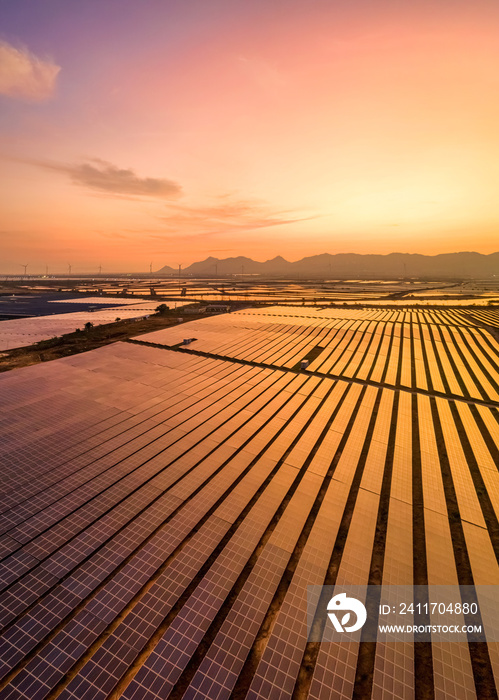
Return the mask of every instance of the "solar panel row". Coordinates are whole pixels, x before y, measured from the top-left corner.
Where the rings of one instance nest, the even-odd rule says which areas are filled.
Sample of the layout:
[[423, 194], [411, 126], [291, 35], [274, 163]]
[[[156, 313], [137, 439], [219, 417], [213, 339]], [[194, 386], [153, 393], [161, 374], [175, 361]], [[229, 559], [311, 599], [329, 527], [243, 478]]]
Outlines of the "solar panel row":
[[[499, 344], [487, 330], [471, 326], [472, 322], [451, 311], [398, 312], [350, 309], [336, 312], [332, 319], [330, 309], [301, 317], [298, 310], [287, 309], [287, 323], [276, 322], [273, 311], [284, 311], [279, 307], [273, 307], [265, 315], [264, 310], [249, 311], [192, 322], [191, 327], [196, 339], [188, 348], [220, 356], [292, 369], [314, 349], [321, 349], [309, 365], [308, 370], [341, 377], [380, 381], [385, 371], [384, 382], [391, 385], [435, 391], [470, 398], [499, 401], [499, 385], [496, 368], [499, 357]], [[139, 340], [170, 346], [180, 344], [183, 333], [180, 329], [170, 328], [141, 336]]]
[[[226, 360], [131, 344], [118, 344], [66, 359], [1, 375], [1, 400], [7, 415], [0, 540], [2, 593], [0, 597], [0, 698], [185, 698], [271, 697], [350, 698], [364, 687], [359, 663], [372, 675], [372, 698], [412, 698], [419, 682], [443, 698], [478, 698], [487, 683], [499, 678], [498, 649], [493, 644], [478, 653], [471, 645], [434, 641], [430, 653], [432, 677], [421, 678], [421, 650], [413, 644], [312, 644], [306, 635], [306, 586], [326, 583], [359, 584], [464, 583], [470, 576], [476, 584], [498, 584], [497, 545], [499, 416], [495, 408], [397, 391], [396, 383], [438, 390], [433, 377], [433, 351], [443, 392], [479, 390], [477, 398], [488, 396], [498, 378], [491, 337], [487, 346], [480, 345], [482, 328], [461, 324], [442, 330], [446, 312], [394, 322], [369, 317], [374, 311], [364, 309], [357, 317], [325, 318], [322, 312], [278, 324], [262, 310], [253, 315], [233, 314], [203, 321], [191, 334], [214, 350], [220, 345]], [[379, 387], [292, 372], [294, 342], [300, 342], [300, 354], [319, 344], [343, 361], [341, 372], [364, 370], [363, 378], [376, 375]], [[239, 357], [261, 352], [274, 369], [230, 362], [230, 351]], [[164, 332], [168, 345], [175, 345], [176, 329]], [[313, 362], [325, 361], [324, 351]]]
[[[138, 302], [127, 300], [120, 300], [120, 305], [114, 307], [92, 311], [78, 311], [70, 313], [53, 314], [46, 316], [23, 318], [0, 321], [0, 350], [7, 350], [25, 346], [73, 332], [84, 327], [85, 323], [90, 322], [94, 325], [113, 323], [118, 317], [124, 320], [140, 318], [154, 313], [159, 303], [154, 301]], [[113, 299], [98, 298], [97, 302], [92, 298], [81, 300], [84, 303], [112, 303]], [[79, 299], [65, 299], [66, 302], [73, 303], [80, 301]], [[178, 308], [185, 305], [185, 303], [177, 302]]]

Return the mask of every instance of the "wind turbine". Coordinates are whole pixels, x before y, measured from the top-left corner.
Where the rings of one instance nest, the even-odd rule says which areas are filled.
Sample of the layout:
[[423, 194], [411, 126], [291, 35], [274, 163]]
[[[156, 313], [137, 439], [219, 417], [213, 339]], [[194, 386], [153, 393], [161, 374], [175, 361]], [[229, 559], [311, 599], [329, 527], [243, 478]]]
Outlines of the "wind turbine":
[[20, 264], [20, 266], [24, 268], [24, 276], [28, 275], [27, 274], [27, 270], [28, 264], [24, 265], [25, 264]]
[[71, 273], [72, 267], [70, 263], [68, 263], [68, 273], [70, 277]]

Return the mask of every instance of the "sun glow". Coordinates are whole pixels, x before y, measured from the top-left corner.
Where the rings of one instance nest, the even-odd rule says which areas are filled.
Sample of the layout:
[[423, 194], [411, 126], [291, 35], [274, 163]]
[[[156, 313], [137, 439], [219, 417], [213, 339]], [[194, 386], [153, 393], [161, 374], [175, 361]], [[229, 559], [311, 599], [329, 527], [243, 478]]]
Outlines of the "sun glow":
[[[24, 27], [22, 9], [28, 0], [21, 0], [4, 27], [8, 57], [22, 53], [36, 80], [36, 101], [11, 88], [3, 90], [0, 124], [5, 187], [2, 191], [2, 237], [5, 270], [12, 269], [27, 246], [33, 253], [31, 265], [44, 265], [47, 255], [57, 265], [71, 250], [84, 266], [106, 258], [116, 271], [147, 265], [151, 255], [184, 256], [188, 262], [218, 251], [264, 257], [287, 253], [295, 258], [328, 250], [387, 252], [394, 245], [406, 252], [439, 253], [453, 245], [492, 253], [499, 212], [494, 184], [499, 178], [499, 75], [498, 12], [495, 5], [484, 0], [469, 7], [458, 3], [435, 6], [423, 2], [409, 9], [359, 0], [344, 8], [319, 1], [311, 5], [292, 0], [286, 13], [259, 1], [244, 7], [213, 0], [200, 7], [192, 0], [182, 5], [150, 3], [149, 14], [132, 2], [108, 4], [107, 13], [97, 7], [74, 8], [59, 2], [55, 20], [40, 15], [37, 26]], [[18, 80], [8, 62], [3, 66], [11, 85]], [[103, 29], [113, 20], [113, 39]], [[19, 35], [27, 49], [14, 45]]]

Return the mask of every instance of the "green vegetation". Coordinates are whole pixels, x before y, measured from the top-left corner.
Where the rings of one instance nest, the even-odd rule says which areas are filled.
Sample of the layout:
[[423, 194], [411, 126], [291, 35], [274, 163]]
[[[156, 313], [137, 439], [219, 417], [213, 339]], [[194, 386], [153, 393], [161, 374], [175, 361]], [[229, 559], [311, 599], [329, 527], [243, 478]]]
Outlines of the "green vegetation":
[[169, 308], [166, 304], [162, 303], [155, 309], [156, 313], [160, 315], [163, 315], [169, 312]]

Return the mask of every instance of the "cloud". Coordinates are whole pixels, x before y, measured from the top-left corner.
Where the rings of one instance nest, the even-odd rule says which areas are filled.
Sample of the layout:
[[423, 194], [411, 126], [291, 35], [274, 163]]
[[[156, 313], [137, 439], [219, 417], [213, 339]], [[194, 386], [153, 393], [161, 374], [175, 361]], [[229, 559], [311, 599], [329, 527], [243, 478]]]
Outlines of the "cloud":
[[93, 159], [88, 162], [74, 165], [45, 162], [36, 162], [35, 164], [47, 169], [65, 174], [69, 177], [74, 184], [81, 185], [98, 191], [116, 195], [126, 195], [165, 198], [176, 198], [183, 192], [180, 185], [172, 180], [153, 178], [142, 178], [136, 175], [133, 170], [120, 168], [110, 163], [100, 159]]
[[[240, 232], [288, 224], [311, 219], [317, 217], [302, 217], [298, 218], [289, 216], [290, 212], [285, 212], [272, 211], [267, 207], [258, 202], [244, 201], [227, 201], [223, 203], [210, 206], [189, 207], [178, 205], [168, 205], [168, 215], [160, 218], [167, 232], [178, 233], [198, 238], [208, 237], [214, 234]], [[162, 236], [156, 234], [157, 239]]]
[[57, 76], [62, 68], [47, 60], [42, 60], [24, 48], [17, 49], [6, 42], [0, 42], [0, 94], [13, 98], [41, 101], [48, 99], [54, 94]]

